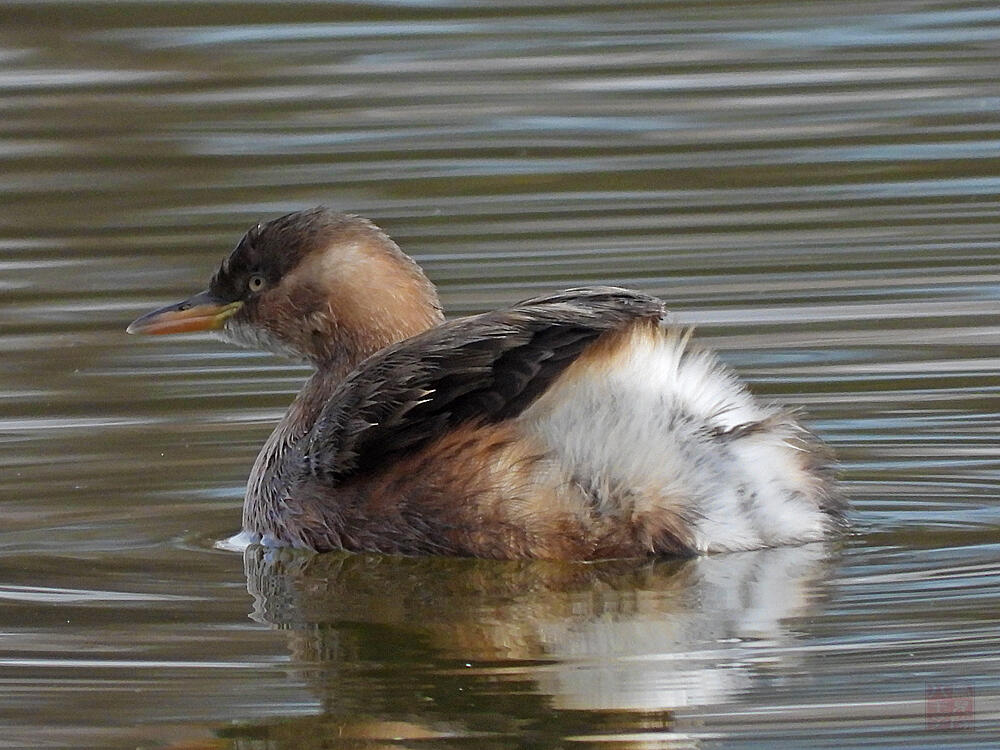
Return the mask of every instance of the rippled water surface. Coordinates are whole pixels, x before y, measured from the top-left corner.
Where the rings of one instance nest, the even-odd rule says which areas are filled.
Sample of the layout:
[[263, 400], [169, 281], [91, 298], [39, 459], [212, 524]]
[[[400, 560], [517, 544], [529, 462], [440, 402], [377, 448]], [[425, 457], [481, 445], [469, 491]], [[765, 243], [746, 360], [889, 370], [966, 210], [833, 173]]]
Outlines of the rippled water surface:
[[[1000, 724], [1000, 14], [994, 2], [562, 2], [155, 3], [137, 2], [8, 2], [0, 6], [0, 733], [0, 747], [188, 748], [451, 747], [955, 747], [993, 744]], [[127, 338], [122, 329], [137, 313], [200, 289], [219, 259], [256, 220], [320, 202], [373, 217], [423, 263], [453, 313], [479, 311], [544, 290], [596, 282], [656, 291], [765, 397], [805, 409], [811, 426], [838, 450], [855, 532], [836, 544], [654, 564], [608, 563], [587, 566], [364, 557], [241, 556], [212, 546], [238, 528], [243, 482], [258, 447], [304, 378], [303, 368], [191, 335], [162, 341]]]

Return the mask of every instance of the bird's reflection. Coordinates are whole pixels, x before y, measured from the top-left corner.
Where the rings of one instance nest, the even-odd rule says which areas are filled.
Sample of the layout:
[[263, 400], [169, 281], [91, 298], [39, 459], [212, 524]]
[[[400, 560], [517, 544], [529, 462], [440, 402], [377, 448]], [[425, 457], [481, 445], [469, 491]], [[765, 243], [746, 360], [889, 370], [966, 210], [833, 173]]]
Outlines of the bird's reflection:
[[[654, 730], [673, 731], [678, 710], [722, 704], [796, 658], [794, 622], [818, 605], [830, 555], [828, 547], [816, 544], [678, 561], [643, 562], [615, 561], [590, 564], [535, 561], [503, 562], [467, 559], [403, 558], [335, 554], [308, 556], [250, 548], [244, 553], [248, 588], [254, 599], [253, 618], [286, 631], [295, 669], [318, 694], [325, 709], [317, 730], [317, 716], [308, 719], [310, 737], [334, 731], [340, 736], [372, 737], [373, 727], [410, 726], [413, 740], [424, 733], [518, 735], [528, 723], [536, 734], [621, 736]], [[647, 746], [637, 739], [626, 746]]]

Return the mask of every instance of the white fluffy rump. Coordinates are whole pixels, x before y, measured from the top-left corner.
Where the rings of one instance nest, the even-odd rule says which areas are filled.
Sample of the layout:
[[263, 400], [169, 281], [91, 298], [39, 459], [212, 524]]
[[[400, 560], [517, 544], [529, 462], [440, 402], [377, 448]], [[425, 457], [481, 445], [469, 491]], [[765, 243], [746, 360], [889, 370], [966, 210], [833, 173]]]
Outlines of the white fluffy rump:
[[582, 487], [599, 512], [626, 517], [660, 513], [682, 520], [697, 550], [705, 552], [741, 550], [819, 540], [826, 536], [833, 522], [821, 506], [828, 502], [828, 481], [819, 469], [823, 462], [813, 454], [817, 446], [794, 420], [778, 408], [759, 404], [731, 372], [709, 352], [688, 347], [687, 332], [643, 323], [594, 346], [569, 368], [546, 394], [521, 416], [526, 427], [549, 447], [563, 465], [570, 480]]

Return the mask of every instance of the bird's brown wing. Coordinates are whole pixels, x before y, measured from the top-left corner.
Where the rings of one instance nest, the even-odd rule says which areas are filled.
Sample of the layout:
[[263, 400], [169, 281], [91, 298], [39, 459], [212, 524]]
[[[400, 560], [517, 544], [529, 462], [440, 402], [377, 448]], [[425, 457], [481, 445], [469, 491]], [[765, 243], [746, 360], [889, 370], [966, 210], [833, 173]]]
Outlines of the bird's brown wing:
[[467, 421], [495, 422], [516, 416], [529, 406], [581, 352], [604, 332], [617, 330], [637, 319], [661, 319], [665, 311], [660, 299], [612, 286], [569, 290], [529, 300], [490, 313], [454, 320], [381, 351], [361, 364], [338, 388], [321, 413], [303, 445], [303, 469], [308, 476], [332, 484], [344, 483], [354, 474], [368, 472], [421, 447], [457, 425]]

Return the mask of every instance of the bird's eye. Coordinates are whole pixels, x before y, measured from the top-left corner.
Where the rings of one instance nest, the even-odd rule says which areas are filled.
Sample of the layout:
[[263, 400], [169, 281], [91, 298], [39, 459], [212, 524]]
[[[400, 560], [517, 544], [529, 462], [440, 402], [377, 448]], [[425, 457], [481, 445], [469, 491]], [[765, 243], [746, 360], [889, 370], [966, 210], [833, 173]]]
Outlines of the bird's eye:
[[259, 292], [265, 285], [265, 278], [259, 274], [255, 274], [249, 277], [248, 283], [247, 285], [250, 292]]

